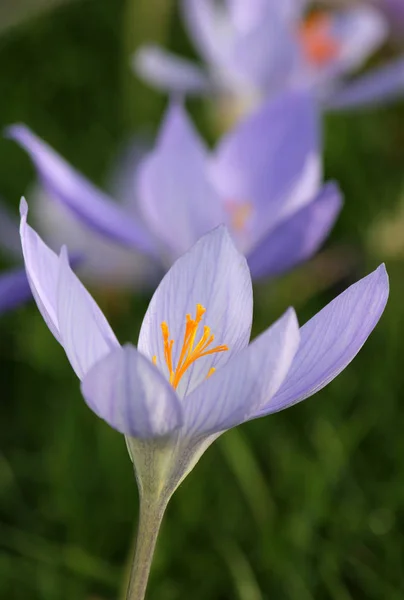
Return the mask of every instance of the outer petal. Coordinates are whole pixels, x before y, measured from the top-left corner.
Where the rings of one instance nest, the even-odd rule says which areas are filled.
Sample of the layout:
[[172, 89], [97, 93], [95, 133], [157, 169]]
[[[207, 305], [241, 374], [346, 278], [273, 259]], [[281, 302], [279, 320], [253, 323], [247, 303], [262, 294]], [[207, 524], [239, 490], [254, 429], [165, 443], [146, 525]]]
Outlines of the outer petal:
[[285, 220], [265, 237], [261, 242], [256, 245], [247, 258], [253, 279], [266, 276], [275, 276], [284, 272], [313, 255], [322, 244], [329, 234], [342, 207], [342, 197], [338, 186], [333, 183], [326, 184], [313, 201]]
[[309, 201], [317, 190], [321, 174], [319, 155], [320, 146], [319, 115], [313, 100], [308, 94], [300, 92], [287, 92], [267, 102], [222, 139], [211, 162], [211, 174], [213, 181], [223, 198], [231, 200], [235, 199], [251, 203], [255, 210], [253, 229], [257, 239], [292, 208], [296, 210]]
[[369, 6], [355, 6], [334, 14], [332, 24], [334, 36], [341, 46], [338, 58], [336, 59], [334, 67], [340, 72], [345, 72], [360, 67], [363, 62], [375, 51], [379, 48], [384, 41], [388, 33], [388, 28], [387, 23], [381, 12]]
[[10, 270], [0, 275], [0, 313], [16, 308], [32, 298], [31, 291], [24, 268], [15, 268], [17, 269]]
[[182, 0], [183, 16], [192, 40], [200, 53], [208, 63], [217, 68], [222, 62], [224, 58], [227, 54], [233, 42], [236, 32], [234, 29], [230, 14], [224, 5], [220, 6], [215, 0]]
[[182, 422], [182, 413], [180, 401], [172, 387], [149, 360], [143, 356], [130, 344], [113, 350], [93, 366], [83, 380], [81, 388], [84, 397], [90, 408], [113, 428], [126, 435], [138, 438], [153, 438], [167, 435], [180, 426]]
[[256, 417], [282, 410], [314, 394], [328, 384], [349, 364], [359, 351], [381, 317], [388, 298], [388, 277], [383, 264], [377, 270], [347, 289], [301, 328], [301, 343], [288, 376], [277, 394], [264, 408], [257, 412]]
[[188, 250], [199, 237], [218, 225], [224, 222], [225, 218], [221, 203], [215, 191], [207, 179], [206, 166], [208, 153], [201, 139], [193, 127], [183, 107], [174, 103], [169, 109], [162, 126], [156, 148], [142, 164], [139, 169], [139, 205], [143, 212], [143, 216], [158, 239], [163, 241], [170, 247], [175, 258]]
[[199, 94], [209, 91], [211, 85], [208, 76], [195, 64], [190, 61], [172, 54], [154, 45], [147, 45], [140, 48], [135, 54], [133, 60], [133, 67], [136, 73], [149, 84], [164, 91], [168, 91], [180, 93]]
[[375, 105], [393, 100], [404, 93], [404, 58], [401, 56], [398, 60], [391, 61], [382, 67], [371, 70], [363, 75], [355, 78], [352, 82], [342, 86], [339, 90], [332, 94], [326, 103], [327, 107], [335, 110], [344, 109], [350, 109], [359, 107]]
[[203, 325], [208, 325], [215, 336], [214, 345], [228, 345], [229, 351], [211, 355], [199, 359], [187, 370], [177, 391], [181, 397], [190, 392], [205, 379], [211, 367], [218, 368], [226, 363], [232, 355], [237, 353], [248, 344], [252, 319], [252, 292], [250, 275], [245, 259], [235, 248], [226, 229], [220, 226], [199, 240], [190, 251], [179, 259], [162, 280], [151, 301], [141, 328], [139, 340], [139, 351], [150, 359], [155, 355], [157, 359], [157, 366], [167, 375], [161, 328], [161, 322], [167, 322], [170, 332], [170, 337], [174, 340], [173, 357], [174, 368], [177, 363], [181, 351], [187, 314], [194, 316], [197, 304], [201, 304], [206, 310], [200, 329], [199, 336], [203, 331]]
[[20, 233], [26, 272], [29, 284], [33, 295], [39, 309], [47, 325], [57, 340], [62, 343], [60, 338], [56, 304], [57, 304], [56, 294], [59, 268], [59, 261], [58, 257], [42, 240], [38, 235], [27, 223], [28, 206], [23, 198], [20, 206], [21, 218]]
[[58, 154], [49, 146], [23, 125], [14, 125], [8, 129], [8, 135], [22, 146], [30, 155], [35, 164], [42, 183], [49, 193], [53, 197], [69, 208], [85, 225], [103, 235], [121, 244], [138, 249], [146, 253], [155, 254], [155, 248], [150, 235], [126, 211], [122, 209], [108, 196], [94, 186], [90, 182], [77, 172]]
[[265, 404], [270, 401], [279, 388], [287, 374], [299, 345], [300, 338], [298, 322], [294, 310], [290, 309], [279, 320], [224, 366], [198, 387], [184, 402], [185, 426], [186, 434], [195, 436], [211, 434], [231, 428], [247, 420]]
[[103, 313], [69, 266], [66, 249], [63, 247], [59, 261], [57, 295], [57, 315], [60, 335], [65, 352], [75, 372], [81, 380], [94, 364], [107, 354], [119, 344]]

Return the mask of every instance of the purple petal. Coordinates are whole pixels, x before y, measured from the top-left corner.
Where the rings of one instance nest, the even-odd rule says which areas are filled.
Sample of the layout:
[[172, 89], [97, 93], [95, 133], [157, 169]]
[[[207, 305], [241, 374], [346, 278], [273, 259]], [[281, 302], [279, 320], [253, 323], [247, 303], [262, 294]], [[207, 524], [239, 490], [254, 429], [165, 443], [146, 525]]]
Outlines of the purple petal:
[[222, 139], [211, 163], [211, 174], [213, 181], [222, 197], [226, 199], [251, 203], [255, 211], [252, 227], [256, 240], [278, 221], [280, 217], [310, 201], [318, 187], [320, 178], [319, 155], [320, 148], [319, 115], [314, 102], [310, 96], [304, 93], [294, 92], [282, 94], [275, 99], [267, 102]]
[[299, 58], [299, 48], [291, 31], [275, 6], [268, 5], [255, 27], [236, 38], [231, 51], [223, 64], [233, 75], [233, 79], [238, 80], [239, 85], [253, 85], [257, 90], [262, 92], [273, 93], [284, 88]]
[[207, 62], [216, 67], [220, 65], [230, 49], [234, 39], [235, 32], [231, 20], [230, 15], [224, 5], [220, 6], [215, 0], [182, 0], [183, 17], [188, 29], [191, 38], [199, 52]]
[[[103, 288], [120, 289], [137, 289], [154, 287], [161, 278], [161, 267], [152, 258], [134, 250], [117, 244], [89, 229], [79, 221], [71, 211], [64, 205], [52, 199], [43, 187], [36, 185], [30, 193], [30, 206], [33, 222], [37, 223], [49, 246], [55, 250], [59, 251], [63, 244], [67, 245], [71, 257], [80, 257], [79, 272], [86, 282]], [[70, 261], [76, 272], [74, 261]]]
[[75, 170], [59, 155], [49, 146], [23, 125], [15, 125], [8, 128], [8, 135], [23, 147], [30, 155], [36, 167], [43, 185], [51, 196], [69, 208], [84, 225], [117, 242], [153, 255], [156, 251], [150, 235], [127, 212]]
[[143, 356], [130, 344], [123, 347], [115, 349], [93, 366], [83, 379], [81, 388], [84, 397], [89, 407], [112, 427], [123, 434], [133, 437], [146, 439], [164, 436], [170, 433], [182, 424], [182, 412], [180, 402], [172, 387], [149, 360]]
[[135, 72], [144, 80], [151, 85], [164, 91], [169, 91], [179, 93], [200, 94], [210, 90], [211, 86], [208, 76], [196, 65], [190, 61], [172, 54], [155, 45], [145, 45], [140, 48], [133, 57], [133, 67]]
[[32, 298], [31, 290], [27, 278], [25, 270], [22, 268], [16, 268], [0, 274], [0, 313], [2, 313], [14, 309], [23, 304]]
[[94, 300], [70, 268], [65, 246], [61, 253], [59, 261], [57, 295], [57, 313], [60, 335], [65, 352], [75, 372], [81, 380], [91, 367], [119, 344], [105, 317]]
[[377, 270], [350, 287], [316, 315], [301, 328], [301, 343], [289, 373], [280, 390], [266, 407], [257, 412], [256, 416], [261, 416], [282, 410], [311, 396], [332, 381], [354, 358], [361, 348], [381, 317], [387, 301], [389, 292], [388, 277], [383, 264]]
[[224, 366], [198, 387], [184, 402], [185, 430], [188, 435], [207, 435], [228, 429], [245, 421], [271, 400], [285, 378], [291, 365], [299, 345], [300, 336], [298, 323], [293, 309], [289, 309], [279, 320]]
[[143, 212], [143, 217], [158, 239], [164, 242], [171, 250], [175, 258], [189, 249], [199, 237], [225, 221], [225, 217], [220, 200], [207, 178], [206, 167], [208, 152], [201, 139], [193, 127], [183, 107], [173, 103], [168, 110], [162, 126], [156, 148], [142, 164], [139, 169], [139, 205]]
[[170, 332], [170, 338], [174, 340], [173, 357], [173, 366], [176, 366], [182, 349], [187, 313], [194, 319], [197, 305], [202, 305], [206, 310], [198, 330], [197, 342], [203, 334], [203, 326], [209, 326], [215, 338], [213, 346], [228, 345], [228, 351], [210, 355], [198, 359], [185, 373], [178, 388], [178, 392], [181, 397], [188, 393], [204, 380], [212, 367], [218, 368], [228, 362], [231, 356], [237, 353], [248, 344], [252, 319], [252, 292], [250, 275], [245, 258], [236, 249], [225, 227], [219, 227], [203, 237], [194, 245], [192, 249], [177, 261], [163, 279], [156, 291], [147, 310], [141, 329], [138, 346], [140, 352], [151, 359], [156, 355], [158, 368], [168, 376], [164, 354], [161, 323], [166, 321]]
[[329, 75], [334, 75], [346, 73], [360, 67], [368, 57], [380, 47], [384, 41], [388, 33], [387, 23], [381, 12], [369, 6], [353, 6], [330, 14], [331, 23], [331, 27], [333, 38], [339, 46], [339, 50], [335, 59], [318, 70], [329, 71]]
[[340, 191], [337, 185], [331, 183], [324, 186], [313, 201], [285, 220], [265, 237], [261, 242], [256, 245], [247, 258], [253, 279], [268, 276], [276, 276], [290, 269], [299, 263], [309, 258], [318, 250], [329, 234], [342, 207], [342, 199]]
[[61, 343], [56, 305], [56, 295], [59, 266], [59, 258], [42, 240], [38, 235], [27, 223], [28, 206], [24, 198], [20, 205], [21, 220], [20, 231], [23, 255], [27, 277], [32, 293], [39, 309], [45, 321], [55, 338]]
[[328, 99], [327, 103], [327, 107], [335, 110], [356, 108], [366, 106], [370, 106], [393, 100], [404, 93], [404, 58], [401, 56], [398, 60], [391, 61], [379, 68], [373, 69], [361, 76], [357, 77], [349, 83], [343, 86]]

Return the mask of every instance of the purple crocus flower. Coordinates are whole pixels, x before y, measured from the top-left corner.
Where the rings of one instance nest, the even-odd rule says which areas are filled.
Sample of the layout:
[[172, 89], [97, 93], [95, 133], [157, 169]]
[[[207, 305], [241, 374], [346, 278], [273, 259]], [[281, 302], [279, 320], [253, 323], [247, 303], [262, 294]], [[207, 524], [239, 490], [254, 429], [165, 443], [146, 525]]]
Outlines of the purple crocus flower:
[[171, 104], [167, 112], [154, 149], [142, 162], [137, 171], [136, 186], [136, 209], [129, 213], [73, 170], [60, 156], [25, 127], [13, 126], [8, 133], [30, 153], [43, 186], [60, 205], [67, 209], [86, 226], [109, 239], [149, 256], [166, 268], [177, 258], [191, 247], [202, 234], [223, 223], [227, 225], [239, 249], [246, 255], [254, 277], [276, 276], [311, 256], [326, 238], [340, 210], [342, 196], [333, 182], [321, 187], [321, 172], [319, 116], [314, 102], [307, 93], [293, 92], [267, 102], [222, 139], [213, 153], [209, 152], [180, 104]]
[[[113, 171], [111, 187], [115, 196], [110, 196], [100, 190], [72, 169], [55, 153], [49, 152], [47, 158], [52, 175], [58, 182], [56, 194], [45, 173], [42, 182], [32, 187], [29, 191], [33, 216], [35, 224], [50, 246], [58, 252], [63, 244], [68, 245], [81, 275], [92, 285], [106, 290], [135, 289], [149, 287], [157, 282], [161, 273], [154, 263], [144, 254], [123, 246], [121, 242], [103, 235], [101, 223], [98, 231], [88, 227], [84, 218], [61, 201], [59, 195], [70, 194], [85, 203], [89, 195], [94, 194], [108, 199], [113, 211], [114, 203], [120, 206], [123, 214], [118, 219], [115, 214], [114, 227], [120, 226], [124, 239], [131, 226], [132, 213], [136, 210], [134, 201], [136, 170], [145, 153], [144, 145], [138, 140], [134, 140], [127, 152], [121, 156]], [[0, 204], [0, 250], [15, 261], [21, 261], [21, 249], [18, 231], [18, 222], [4, 204]], [[24, 136], [33, 153], [41, 151], [42, 142], [25, 127], [15, 127], [12, 134]], [[103, 219], [111, 218], [108, 210], [104, 210]], [[139, 243], [140, 247], [146, 234], [141, 233]]]
[[[352, 6], [338, 10], [317, 12], [304, 16], [308, 2], [268, 0], [229, 0], [219, 4], [213, 0], [183, 0], [181, 4], [185, 24], [190, 36], [206, 65], [205, 69], [152, 45], [142, 47], [135, 56], [134, 65], [136, 72], [155, 87], [177, 93], [200, 94], [217, 93], [231, 102], [237, 113], [253, 106], [264, 98], [286, 88], [308, 88], [314, 91], [326, 107], [332, 102], [335, 94], [351, 84], [344, 83], [345, 76], [360, 67], [372, 53], [382, 45], [388, 33], [388, 24], [380, 11], [370, 6]], [[403, 76], [403, 63], [401, 59], [395, 70], [387, 63], [387, 75], [382, 71], [374, 71], [376, 99], [363, 95], [362, 104], [389, 99], [404, 91]], [[350, 101], [338, 101], [338, 108], [350, 108]], [[387, 76], [389, 80], [387, 87], [385, 81]], [[380, 89], [376, 86], [380, 80]]]
[[294, 309], [290, 309], [273, 325], [249, 344], [253, 308], [251, 278], [245, 258], [236, 249], [224, 225], [203, 236], [184, 256], [176, 261], [156, 290], [142, 324], [137, 348], [130, 343], [121, 346], [101, 311], [69, 266], [65, 249], [58, 255], [49, 249], [27, 222], [27, 204], [22, 202], [21, 239], [28, 278], [39, 309], [51, 331], [64, 349], [73, 369], [81, 381], [82, 394], [89, 407], [112, 427], [126, 436], [129, 452], [134, 462], [141, 500], [137, 558], [135, 558], [129, 597], [143, 598], [159, 524], [170, 497], [212, 442], [225, 431], [249, 420], [275, 413], [307, 398], [324, 387], [352, 361], [379, 320], [388, 299], [388, 280], [384, 265], [349, 288], [299, 329]]

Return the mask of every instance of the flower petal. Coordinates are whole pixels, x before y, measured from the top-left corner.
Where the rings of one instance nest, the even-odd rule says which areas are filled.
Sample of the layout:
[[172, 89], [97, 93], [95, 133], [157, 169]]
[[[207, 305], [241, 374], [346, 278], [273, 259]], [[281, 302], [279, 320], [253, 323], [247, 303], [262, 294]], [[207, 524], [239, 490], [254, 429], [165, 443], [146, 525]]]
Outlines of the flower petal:
[[289, 218], [283, 221], [260, 242], [254, 248], [247, 257], [253, 279], [268, 276], [277, 276], [312, 256], [322, 244], [329, 234], [342, 207], [342, 197], [338, 186], [332, 182], [323, 187], [315, 199], [309, 204], [301, 209]]
[[32, 298], [30, 286], [28, 282], [26, 273], [23, 268], [16, 268], [0, 274], [0, 313], [1, 313], [14, 309], [23, 304]]
[[397, 60], [391, 61], [381, 67], [373, 69], [345, 84], [340, 89], [333, 93], [326, 103], [327, 108], [335, 110], [348, 109], [375, 105], [393, 100], [399, 96], [404, 94], [404, 59], [401, 55]]
[[381, 317], [388, 298], [388, 277], [383, 264], [372, 273], [347, 289], [316, 315], [301, 328], [301, 341], [300, 346], [288, 375], [280, 390], [270, 402], [255, 415], [258, 416], [273, 413], [284, 409], [311, 396], [332, 381], [354, 358], [361, 348]]
[[14, 125], [7, 129], [8, 136], [21, 145], [30, 155], [36, 167], [43, 185], [51, 196], [69, 208], [78, 219], [88, 227], [120, 244], [135, 248], [149, 254], [155, 254], [154, 244], [149, 233], [140, 225], [123, 209], [108, 196], [98, 189], [85, 178], [71, 167], [61, 156], [26, 127], [22, 125]]
[[210, 90], [211, 86], [208, 76], [195, 64], [188, 60], [170, 53], [155, 45], [144, 45], [135, 54], [133, 60], [133, 67], [138, 76], [154, 87], [162, 90], [184, 94], [200, 94]]
[[113, 350], [93, 366], [83, 379], [81, 387], [83, 395], [89, 407], [112, 427], [123, 434], [133, 437], [145, 439], [168, 435], [182, 424], [182, 413], [181, 404], [174, 390], [151, 362], [129, 344]]
[[193, 127], [183, 107], [179, 104], [172, 104], [169, 108], [162, 126], [156, 148], [141, 165], [139, 169], [139, 205], [143, 212], [143, 216], [156, 237], [167, 244], [175, 258], [187, 251], [201, 236], [223, 222], [225, 217], [221, 203], [215, 191], [207, 179], [206, 167], [208, 152], [201, 139]]
[[386, 38], [388, 31], [388, 26], [386, 21], [381, 12], [369, 6], [354, 6], [343, 11], [337, 12], [333, 18], [333, 26], [335, 34], [342, 46], [339, 59], [338, 59], [345, 71], [357, 68], [375, 51], [379, 48]]
[[39, 309], [45, 321], [52, 333], [59, 342], [62, 343], [60, 338], [56, 304], [57, 304], [56, 296], [59, 266], [59, 260], [57, 255], [49, 248], [32, 228], [27, 223], [28, 205], [23, 197], [20, 204], [21, 221], [20, 230], [22, 248], [27, 278], [33, 295]]
[[320, 149], [319, 116], [314, 100], [307, 94], [302, 92], [287, 92], [267, 102], [222, 138], [211, 162], [210, 171], [214, 184], [223, 198], [251, 203], [255, 211], [252, 226], [255, 238], [258, 239], [283, 216], [309, 202], [318, 188], [321, 172], [319, 153]]
[[65, 247], [61, 251], [59, 261], [57, 295], [57, 315], [60, 335], [65, 352], [77, 376], [81, 379], [91, 368], [94, 364], [107, 354], [119, 344], [105, 317], [94, 300], [70, 268]]
[[210, 65], [214, 67], [219, 67], [230, 48], [234, 38], [235, 33], [228, 10], [225, 6], [221, 6], [214, 0], [182, 0], [181, 8], [182, 6], [183, 17], [191, 38], [199, 52]]
[[247, 420], [265, 404], [269, 402], [278, 390], [288, 372], [298, 348], [300, 339], [298, 322], [294, 310], [290, 308], [280, 319], [224, 366], [198, 387], [186, 400], [184, 404], [185, 431], [187, 435], [207, 435], [231, 428]]
[[233, 78], [245, 87], [239, 91], [244, 91], [247, 84], [252, 85], [261, 93], [272, 94], [284, 89], [299, 57], [299, 48], [290, 29], [277, 8], [268, 4], [256, 25], [236, 38], [231, 51], [224, 64], [233, 74]]
[[162, 337], [161, 323], [166, 322], [169, 328], [170, 336], [174, 341], [173, 354], [173, 365], [176, 366], [182, 349], [187, 313], [194, 318], [197, 304], [202, 305], [206, 310], [201, 323], [196, 340], [202, 335], [204, 325], [208, 326], [215, 337], [213, 346], [220, 345], [228, 345], [228, 351], [210, 355], [200, 358], [185, 372], [177, 391], [181, 397], [190, 392], [205, 379], [211, 367], [218, 368], [226, 363], [230, 357], [238, 352], [248, 344], [252, 319], [252, 292], [250, 275], [245, 258], [236, 249], [225, 227], [221, 226], [206, 235], [195, 244], [192, 249], [177, 261], [163, 279], [153, 296], [142, 325], [139, 338], [139, 351], [150, 359], [155, 355], [157, 367], [168, 377]]

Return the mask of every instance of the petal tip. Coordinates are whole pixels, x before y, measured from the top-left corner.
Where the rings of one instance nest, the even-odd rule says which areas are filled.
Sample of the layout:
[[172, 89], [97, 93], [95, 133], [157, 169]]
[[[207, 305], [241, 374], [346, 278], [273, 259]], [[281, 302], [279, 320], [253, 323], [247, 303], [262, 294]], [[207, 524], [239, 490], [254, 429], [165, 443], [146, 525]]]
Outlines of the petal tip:
[[28, 204], [25, 198], [26, 197], [21, 197], [19, 208], [20, 214], [21, 219], [25, 221], [26, 221], [28, 213]]

